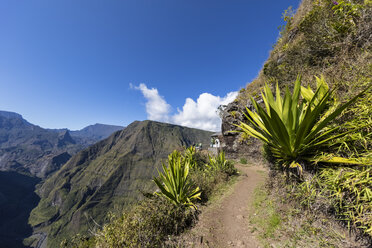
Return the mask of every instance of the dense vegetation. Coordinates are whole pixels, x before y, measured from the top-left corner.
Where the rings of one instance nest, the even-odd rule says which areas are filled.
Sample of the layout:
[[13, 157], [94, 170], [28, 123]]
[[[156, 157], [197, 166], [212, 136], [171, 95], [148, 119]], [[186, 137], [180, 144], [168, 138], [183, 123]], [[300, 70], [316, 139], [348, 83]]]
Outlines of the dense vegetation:
[[[286, 25], [282, 27], [279, 39], [259, 76], [240, 93], [237, 100], [241, 105], [246, 104], [248, 98], [254, 97], [251, 101], [257, 112], [248, 111], [242, 125], [246, 132], [264, 141], [271, 148], [266, 150], [266, 155], [276, 164], [284, 164], [288, 167], [306, 168], [303, 177], [286, 181], [294, 185], [289, 192], [304, 208], [332, 213], [354, 230], [358, 229], [366, 235], [372, 236], [372, 188], [370, 176], [372, 161], [372, 107], [372, 92], [371, 88], [372, 58], [371, 36], [372, 32], [372, 1], [357, 1], [303, 0], [295, 16], [290, 8], [283, 15]], [[324, 79], [333, 91], [333, 96], [324, 102], [324, 108], [319, 109], [319, 115], [304, 128], [311, 132], [292, 132], [297, 124], [282, 117], [275, 107], [274, 97], [270, 93], [272, 88], [278, 83], [276, 92], [287, 87], [293, 89], [294, 95], [285, 92], [284, 99], [296, 99], [299, 90], [295, 82], [298, 75], [302, 75], [302, 82], [306, 82], [309, 88], [300, 89], [303, 97], [290, 108], [290, 102], [286, 105], [281, 102], [282, 112], [288, 114], [289, 110], [316, 108], [316, 99], [312, 100], [306, 96], [306, 89], [317, 89], [320, 95], [321, 90], [314, 77], [323, 75]], [[311, 153], [306, 152], [288, 156], [287, 148], [303, 149], [308, 151], [314, 143], [320, 145], [314, 149], [310, 149]], [[255, 102], [262, 98], [260, 92], [263, 87], [265, 91], [264, 97], [273, 99], [265, 100], [266, 112]], [[335, 116], [330, 113], [339, 107], [348, 103], [353, 103]], [[310, 142], [302, 145], [295, 140], [300, 140]], [[281, 95], [277, 94], [275, 102], [280, 102]], [[277, 175], [269, 180], [282, 180]], [[276, 117], [270, 116], [273, 112], [279, 113]], [[310, 138], [301, 139], [302, 134]], [[332, 133], [331, 139], [326, 137]], [[320, 131], [313, 135], [309, 133]], [[267, 133], [266, 130], [275, 130]], [[321, 125], [326, 119], [327, 123]], [[293, 175], [297, 175], [298, 169]]]
[[101, 228], [91, 230], [93, 234], [91, 237], [77, 235], [71, 239], [65, 240], [61, 243], [61, 247], [157, 247], [172, 246], [172, 235], [177, 235], [194, 223], [199, 212], [196, 206], [206, 202], [218, 185], [226, 181], [237, 172], [232, 162], [225, 159], [223, 152], [214, 157], [204, 152], [195, 151], [195, 148], [190, 147], [182, 154], [178, 151], [172, 152], [168, 158], [167, 165], [163, 163], [163, 172], [159, 172], [159, 176], [153, 179], [159, 190], [153, 194], [145, 192], [146, 198], [128, 210], [124, 211], [123, 215], [117, 215], [110, 213], [110, 221]]

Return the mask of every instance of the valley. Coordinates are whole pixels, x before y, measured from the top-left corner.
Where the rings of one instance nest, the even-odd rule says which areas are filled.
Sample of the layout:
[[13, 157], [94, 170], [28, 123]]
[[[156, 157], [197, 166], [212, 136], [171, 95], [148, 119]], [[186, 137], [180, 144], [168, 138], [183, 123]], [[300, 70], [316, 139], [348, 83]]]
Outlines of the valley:
[[24, 120], [20, 114], [2, 111], [0, 115], [0, 155], [1, 180], [0, 195], [0, 211], [2, 219], [0, 243], [12, 247], [20, 247], [27, 246], [38, 247], [46, 244], [50, 247], [57, 246], [64, 238], [69, 237], [78, 232], [86, 232], [106, 220], [108, 211], [120, 211], [143, 198], [142, 193], [154, 191], [153, 177], [162, 163], [173, 150], [201, 143], [208, 147], [211, 132], [151, 121], [134, 122], [127, 127], [96, 124], [75, 132], [65, 129], [43, 129]]
[[0, 241], [1, 247], [11, 248], [24, 247], [23, 240], [33, 234], [33, 228], [29, 223], [29, 217], [32, 210], [38, 205], [40, 198], [35, 192], [36, 188], [41, 186], [45, 179], [51, 175], [70, 159], [73, 155], [82, 149], [98, 141], [107, 137], [116, 131], [123, 129], [125, 127], [100, 124], [92, 125], [78, 131], [70, 131], [67, 129], [44, 129], [28, 122], [20, 115], [16, 113], [4, 111], [0, 111], [0, 217], [1, 221], [0, 226]]
[[36, 207], [41, 198], [35, 193], [35, 186], [42, 181], [38, 178], [25, 175], [11, 171], [10, 172], [0, 171], [0, 220], [1, 218], [0, 227], [0, 243], [2, 248], [15, 248], [24, 247], [23, 240], [33, 233], [33, 228], [28, 224], [28, 220], [31, 210]]

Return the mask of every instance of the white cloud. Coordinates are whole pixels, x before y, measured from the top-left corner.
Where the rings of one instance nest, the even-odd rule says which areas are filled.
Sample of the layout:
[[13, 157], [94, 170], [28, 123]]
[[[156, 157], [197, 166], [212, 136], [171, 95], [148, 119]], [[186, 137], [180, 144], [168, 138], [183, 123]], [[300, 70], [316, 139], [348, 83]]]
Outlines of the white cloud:
[[150, 89], [144, 84], [142, 83], [138, 86], [134, 86], [130, 83], [130, 87], [141, 91], [143, 95], [146, 99], [147, 100], [146, 105], [146, 110], [148, 119], [158, 121], [168, 122], [169, 120], [169, 115], [171, 108], [171, 106], [165, 101], [163, 97], [159, 95], [158, 91], [155, 87]]
[[215, 96], [209, 93], [204, 93], [199, 96], [196, 102], [192, 98], [187, 98], [183, 107], [181, 111], [178, 108], [178, 113], [172, 117], [173, 123], [178, 124], [184, 126], [196, 128], [213, 131], [219, 131], [221, 127], [221, 120], [217, 112], [217, 108], [221, 105], [225, 105], [233, 101], [236, 97], [238, 93], [236, 92], [229, 92], [225, 97]]
[[177, 113], [173, 115], [170, 115], [171, 106], [167, 103], [163, 97], [159, 95], [158, 90], [155, 88], [149, 89], [145, 84], [141, 84], [138, 86], [134, 86], [130, 83], [130, 87], [141, 91], [147, 101], [146, 104], [146, 110], [148, 117], [148, 119], [153, 120], [172, 123], [184, 126], [206, 130], [215, 131], [219, 131], [221, 127], [221, 120], [217, 112], [217, 108], [221, 105], [226, 105], [234, 100], [238, 94], [238, 92], [231, 92], [223, 97], [213, 95], [209, 93], [202, 93], [195, 102], [192, 98], [187, 98], [181, 110], [177, 108]]

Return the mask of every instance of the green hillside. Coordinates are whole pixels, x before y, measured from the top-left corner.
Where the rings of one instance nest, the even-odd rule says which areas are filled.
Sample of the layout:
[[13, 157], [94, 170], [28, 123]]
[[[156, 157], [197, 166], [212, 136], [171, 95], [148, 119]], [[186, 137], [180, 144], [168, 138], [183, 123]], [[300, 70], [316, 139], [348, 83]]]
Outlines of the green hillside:
[[[330, 88], [335, 90], [334, 94], [336, 105], [346, 101], [371, 85], [372, 73], [372, 43], [371, 39], [372, 5], [371, 1], [357, 1], [303, 0], [295, 14], [291, 7], [284, 11], [283, 18], [287, 24], [281, 27], [280, 36], [258, 76], [254, 80], [241, 90], [236, 100], [228, 105], [223, 117], [222, 129], [227, 147], [226, 151], [230, 153], [244, 153], [254, 156], [258, 149], [252, 145], [258, 143], [241, 134], [229, 132], [238, 128], [234, 125], [246, 120], [243, 114], [246, 106], [252, 108], [250, 97], [261, 101], [261, 92], [266, 82], [273, 90], [277, 82], [282, 93], [287, 85], [291, 91], [298, 75], [302, 77], [302, 85], [314, 89], [316, 85], [315, 76], [319, 77], [323, 76]], [[372, 89], [369, 90], [359, 98], [356, 103], [344, 111], [342, 115], [333, 122], [330, 126], [341, 126], [340, 132], [350, 130], [371, 122], [372, 110], [370, 106]], [[343, 145], [336, 151], [331, 151], [345, 157], [362, 156], [371, 160], [371, 141], [370, 128], [364, 128], [347, 136]]]
[[115, 133], [108, 138], [80, 152], [74, 156], [55, 174], [48, 179], [38, 190], [41, 200], [39, 204], [32, 212], [29, 220], [32, 226], [36, 227], [37, 232], [43, 231], [48, 233], [48, 247], [55, 247], [63, 238], [71, 236], [77, 233], [86, 231], [95, 226], [94, 222], [102, 224], [110, 211], [120, 211], [127, 206], [139, 200], [142, 195], [139, 190], [148, 191], [153, 191], [155, 185], [150, 181], [156, 173], [162, 162], [173, 150], [197, 143], [207, 144], [210, 139], [210, 132], [162, 123], [147, 121], [140, 122], [136, 121], [123, 130]]

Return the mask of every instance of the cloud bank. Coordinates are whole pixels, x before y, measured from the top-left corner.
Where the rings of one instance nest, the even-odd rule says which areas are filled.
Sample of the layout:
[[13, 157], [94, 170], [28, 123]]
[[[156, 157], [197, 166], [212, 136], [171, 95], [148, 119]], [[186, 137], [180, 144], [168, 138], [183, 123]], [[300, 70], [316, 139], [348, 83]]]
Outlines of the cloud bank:
[[217, 108], [221, 105], [225, 105], [233, 101], [239, 93], [237, 92], [231, 92], [223, 97], [213, 95], [209, 93], [202, 93], [195, 102], [192, 98], [187, 98], [182, 108], [183, 109], [177, 109], [177, 113], [171, 115], [171, 106], [165, 101], [164, 97], [160, 96], [158, 90], [155, 88], [149, 89], [145, 84], [141, 84], [138, 86], [130, 86], [133, 88], [141, 91], [146, 100], [146, 110], [148, 119], [176, 124], [189, 127], [212, 131], [220, 131], [221, 125], [221, 120], [218, 115]]

